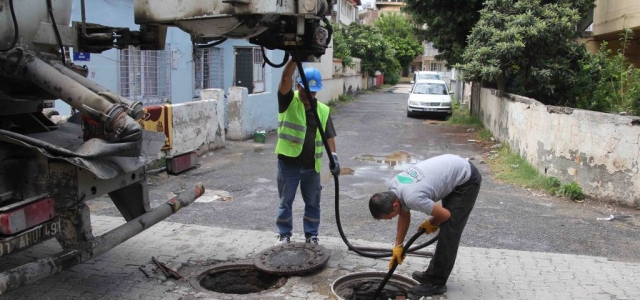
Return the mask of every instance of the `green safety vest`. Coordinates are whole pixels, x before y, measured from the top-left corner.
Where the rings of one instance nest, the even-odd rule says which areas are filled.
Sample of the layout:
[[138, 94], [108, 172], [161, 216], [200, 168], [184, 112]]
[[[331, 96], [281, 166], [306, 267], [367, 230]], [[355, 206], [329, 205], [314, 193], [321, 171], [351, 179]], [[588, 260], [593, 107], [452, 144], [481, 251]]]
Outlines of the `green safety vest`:
[[[298, 92], [296, 91], [290, 105], [285, 112], [278, 114], [278, 141], [275, 149], [275, 153], [291, 157], [298, 157], [302, 151], [305, 138], [305, 134], [307, 129], [306, 124], [306, 120], [305, 107], [299, 98]], [[315, 170], [320, 174], [323, 151], [323, 143], [318, 129], [315, 138]], [[320, 120], [323, 130], [326, 130], [326, 126], [330, 110], [328, 106], [321, 102], [317, 102], [317, 113]]]

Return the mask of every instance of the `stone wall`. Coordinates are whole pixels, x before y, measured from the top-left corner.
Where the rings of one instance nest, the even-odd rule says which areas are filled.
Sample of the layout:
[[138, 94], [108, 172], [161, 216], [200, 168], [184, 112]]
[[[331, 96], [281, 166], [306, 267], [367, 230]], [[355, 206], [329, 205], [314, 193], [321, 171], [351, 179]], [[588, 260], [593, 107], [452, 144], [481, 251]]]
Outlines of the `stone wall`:
[[564, 184], [575, 180], [587, 195], [606, 201], [610, 201], [629, 206], [640, 207], [640, 118], [561, 107], [547, 106], [533, 99], [502, 93], [495, 90], [482, 88], [480, 95], [479, 114], [486, 128], [490, 130], [497, 139], [510, 145], [512, 150], [518, 153], [542, 173], [551, 176], [558, 177]]

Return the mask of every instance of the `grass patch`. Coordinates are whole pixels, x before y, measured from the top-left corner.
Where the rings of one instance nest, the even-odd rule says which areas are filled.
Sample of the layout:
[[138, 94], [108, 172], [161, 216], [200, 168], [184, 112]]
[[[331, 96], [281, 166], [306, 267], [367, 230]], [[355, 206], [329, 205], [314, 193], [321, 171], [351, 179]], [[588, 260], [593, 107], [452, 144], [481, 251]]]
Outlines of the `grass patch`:
[[492, 133], [488, 129], [482, 128], [477, 132], [478, 138], [479, 140], [484, 141], [491, 141], [492, 136], [493, 137]]
[[545, 189], [547, 177], [539, 173], [538, 170], [517, 154], [512, 153], [510, 147], [504, 144], [497, 152], [489, 158], [489, 164], [499, 180], [528, 188], [539, 189]]
[[541, 173], [529, 163], [517, 154], [512, 153], [509, 146], [503, 145], [498, 152], [490, 157], [488, 163], [495, 175], [495, 178], [502, 181], [527, 188], [545, 191], [551, 195], [567, 197], [577, 202], [580, 202], [586, 197], [581, 188], [575, 181], [567, 184], [562, 184], [558, 178], [546, 176]]
[[355, 97], [346, 94], [342, 94], [337, 98], [332, 99], [326, 104], [331, 108], [330, 112], [333, 113], [339, 104], [347, 103], [351, 102], [355, 100]]
[[454, 110], [452, 116], [448, 119], [447, 124], [451, 125], [472, 127], [478, 129], [483, 128], [483, 122], [477, 117], [469, 115], [469, 111]]

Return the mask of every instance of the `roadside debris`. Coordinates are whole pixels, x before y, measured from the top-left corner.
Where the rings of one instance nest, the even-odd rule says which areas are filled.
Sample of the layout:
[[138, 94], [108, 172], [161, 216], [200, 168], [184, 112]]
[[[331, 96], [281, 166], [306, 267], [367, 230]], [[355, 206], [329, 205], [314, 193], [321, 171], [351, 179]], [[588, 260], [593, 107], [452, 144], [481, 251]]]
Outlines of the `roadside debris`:
[[167, 266], [167, 265], [159, 261], [154, 257], [151, 258], [154, 263], [158, 268], [164, 274], [166, 278], [168, 278], [172, 277], [176, 279], [184, 279], [184, 278], [181, 274]]
[[614, 218], [614, 215], [610, 215], [609, 217], [601, 218], [597, 218], [597, 220], [602, 221], [609, 221], [614, 220], [615, 216]]

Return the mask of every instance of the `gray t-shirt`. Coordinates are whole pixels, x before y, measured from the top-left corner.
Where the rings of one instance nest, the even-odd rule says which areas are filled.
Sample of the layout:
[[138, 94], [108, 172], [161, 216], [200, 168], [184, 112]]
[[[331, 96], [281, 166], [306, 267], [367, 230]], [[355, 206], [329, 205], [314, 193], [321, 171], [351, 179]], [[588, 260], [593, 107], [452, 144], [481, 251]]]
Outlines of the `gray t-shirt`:
[[432, 211], [434, 204], [448, 195], [453, 191], [455, 187], [468, 181], [471, 175], [471, 167], [467, 159], [451, 154], [445, 154], [428, 159], [408, 168], [394, 177], [389, 184], [389, 190], [395, 193], [399, 200], [404, 210], [413, 210], [423, 212], [430, 215]]

